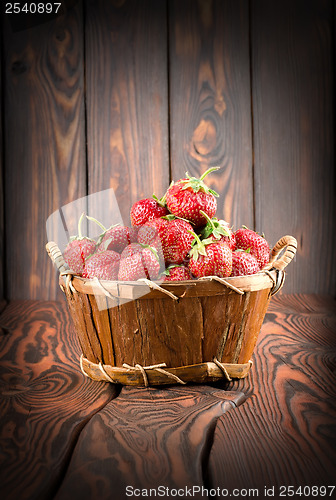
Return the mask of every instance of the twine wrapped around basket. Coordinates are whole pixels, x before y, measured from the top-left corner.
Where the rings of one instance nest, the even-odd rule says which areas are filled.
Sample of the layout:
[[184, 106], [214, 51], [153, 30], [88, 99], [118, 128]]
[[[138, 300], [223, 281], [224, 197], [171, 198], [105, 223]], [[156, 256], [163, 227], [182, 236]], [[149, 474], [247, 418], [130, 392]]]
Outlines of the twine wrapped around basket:
[[83, 354], [80, 359], [80, 365], [83, 372], [92, 379], [127, 385], [144, 386], [194, 382], [201, 383], [225, 379], [246, 377], [251, 367], [251, 357], [272, 295], [282, 287], [285, 276], [284, 270], [296, 253], [297, 241], [291, 236], [283, 236], [273, 248], [269, 264], [258, 274], [221, 279], [213, 277], [177, 282], [165, 282], [159, 285], [149, 280], [141, 280], [134, 282], [106, 281], [95, 279], [86, 279], [75, 275], [68, 267], [60, 250], [54, 242], [47, 243], [46, 248], [51, 259], [60, 272], [60, 285], [64, 293]]

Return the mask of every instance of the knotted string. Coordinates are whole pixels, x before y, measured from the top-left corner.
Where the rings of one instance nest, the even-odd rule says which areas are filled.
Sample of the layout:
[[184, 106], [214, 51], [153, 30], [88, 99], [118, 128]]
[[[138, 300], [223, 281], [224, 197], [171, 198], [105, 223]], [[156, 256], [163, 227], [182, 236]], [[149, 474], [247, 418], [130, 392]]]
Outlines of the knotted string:
[[232, 381], [231, 377], [229, 375], [227, 370], [224, 365], [220, 362], [218, 360], [215, 356], [212, 361], [220, 368], [223, 373], [225, 377], [228, 381]]
[[155, 370], [165, 375], [169, 378], [170, 378], [183, 385], [187, 384], [177, 376], [163, 369], [163, 367], [166, 367], [166, 363], [162, 363], [154, 365], [146, 366], [142, 366], [139, 364], [134, 365], [136, 366], [131, 366], [125, 363], [124, 362], [123, 367], [134, 371], [139, 370], [141, 373], [143, 377], [145, 387], [149, 387], [148, 377], [146, 371], [147, 370]]
[[179, 297], [175, 296], [172, 292], [161, 287], [156, 283], [152, 281], [145, 278], [141, 278], [143, 279], [138, 279], [138, 281], [143, 282], [148, 285], [151, 289], [157, 290], [163, 293], [164, 293], [176, 301], [179, 300]]
[[245, 292], [238, 288], [233, 285], [226, 280], [217, 276], [204, 276], [206, 277], [202, 277], [198, 278], [199, 281], [203, 281], [208, 280], [208, 279], [217, 281], [224, 285], [233, 290], [237, 293], [241, 295], [245, 294], [243, 293]]

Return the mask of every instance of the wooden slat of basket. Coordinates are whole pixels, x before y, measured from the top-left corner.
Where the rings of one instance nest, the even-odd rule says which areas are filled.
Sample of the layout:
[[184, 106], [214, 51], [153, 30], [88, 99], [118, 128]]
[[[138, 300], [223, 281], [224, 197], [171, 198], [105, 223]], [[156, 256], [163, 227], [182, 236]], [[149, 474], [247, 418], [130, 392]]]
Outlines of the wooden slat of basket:
[[[133, 365], [137, 363], [149, 365], [157, 362], [158, 357], [163, 356], [162, 360], [170, 364], [170, 358], [174, 359], [176, 364], [192, 364], [202, 361], [203, 316], [201, 303], [197, 299], [185, 299], [178, 304], [168, 297], [161, 295], [157, 301], [141, 299], [141, 308], [136, 301], [131, 301], [109, 310], [109, 315], [115, 355], [115, 364], [120, 367], [124, 362]], [[200, 329], [194, 326], [200, 324]]]
[[[242, 342], [242, 337], [246, 334], [244, 326], [245, 326], [247, 315], [247, 311], [250, 305], [251, 295], [257, 295], [260, 291], [252, 293], [248, 292], [241, 296], [236, 296], [232, 298], [230, 309], [227, 311], [226, 324], [226, 333], [218, 347], [217, 358], [223, 362], [230, 363], [236, 363], [238, 359], [240, 346]], [[266, 293], [270, 293], [268, 289]]]
[[[235, 358], [234, 362], [240, 363], [244, 363], [251, 359], [264, 319], [269, 303], [271, 299], [271, 295], [268, 290], [262, 290], [258, 293], [250, 293], [250, 311], [254, 311], [248, 314], [244, 323], [244, 329], [247, 333], [241, 337], [241, 343], [237, 352], [239, 352], [239, 356]], [[224, 357], [223, 361], [225, 361]]]
[[103, 362], [110, 365], [115, 366], [114, 346], [112, 336], [107, 333], [110, 332], [110, 322], [109, 315], [107, 307], [107, 301], [106, 297], [99, 296], [98, 298], [92, 295], [87, 295], [90, 304], [91, 310], [92, 321], [95, 326], [97, 333], [97, 337], [98, 341], [101, 345], [102, 357]]
[[66, 295], [69, 310], [80, 345], [84, 356], [92, 361], [99, 362], [99, 361], [95, 354], [91, 344], [90, 339], [87, 332], [86, 327], [84, 316], [84, 312], [82, 307], [81, 298], [80, 294], [73, 293], [65, 287], [64, 291]]
[[[81, 363], [82, 369], [85, 374], [94, 380], [101, 381], [108, 381], [125, 385], [141, 386], [145, 385], [144, 379], [141, 370], [136, 368], [132, 369], [121, 367], [114, 367], [107, 365], [104, 366], [91, 362], [82, 356]], [[164, 371], [173, 375], [186, 383], [192, 382], [199, 383], [211, 382], [227, 378], [221, 368], [213, 362], [207, 362], [198, 364], [171, 368], [164, 368]], [[176, 382], [167, 375], [155, 369], [149, 369], [144, 366], [149, 385], [169, 385]], [[251, 362], [243, 364], [224, 363], [223, 365], [228, 375], [232, 378], [245, 378], [250, 370]]]
[[240, 315], [241, 304], [243, 303], [245, 295], [239, 295], [231, 291], [230, 289], [223, 287], [223, 307], [218, 307], [218, 296], [201, 297], [201, 299], [204, 311], [208, 311], [209, 313], [203, 322], [204, 335], [203, 342], [203, 357], [202, 361], [207, 361], [212, 360], [215, 355], [217, 359], [222, 360], [223, 350], [232, 322], [240, 321], [236, 317]]

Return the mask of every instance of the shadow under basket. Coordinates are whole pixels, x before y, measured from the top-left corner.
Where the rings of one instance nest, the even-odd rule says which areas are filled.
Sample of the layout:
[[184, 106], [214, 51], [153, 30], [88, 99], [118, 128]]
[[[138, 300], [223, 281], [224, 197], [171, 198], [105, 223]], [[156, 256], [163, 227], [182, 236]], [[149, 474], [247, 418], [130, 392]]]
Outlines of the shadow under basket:
[[54, 242], [49, 242], [46, 246], [49, 256], [60, 272], [60, 285], [65, 294], [71, 316], [82, 350], [80, 365], [83, 373], [94, 380], [126, 385], [139, 386], [214, 382], [222, 379], [243, 378], [248, 375], [251, 365], [251, 359], [270, 299], [283, 286], [285, 275], [284, 270], [295, 254], [298, 242], [291, 236], [285, 236], [277, 242], [271, 253], [270, 263], [261, 271], [254, 275], [224, 278], [210, 277], [189, 281], [157, 283], [147, 280], [128, 282], [87, 279], [74, 275], [65, 262], [61, 252]]

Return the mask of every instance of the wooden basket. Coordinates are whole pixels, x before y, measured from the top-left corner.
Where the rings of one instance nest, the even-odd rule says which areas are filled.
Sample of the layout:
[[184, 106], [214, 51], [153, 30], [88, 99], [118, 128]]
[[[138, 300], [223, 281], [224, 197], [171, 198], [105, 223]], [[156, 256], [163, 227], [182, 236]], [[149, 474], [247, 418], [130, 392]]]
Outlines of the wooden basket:
[[60, 272], [60, 285], [65, 294], [69, 309], [82, 351], [80, 365], [83, 372], [92, 379], [127, 385], [145, 386], [194, 382], [201, 383], [225, 379], [247, 377], [251, 364], [251, 358], [271, 296], [282, 287], [285, 275], [284, 270], [295, 254], [298, 242], [291, 236], [283, 236], [272, 250], [270, 262], [265, 269], [254, 275], [222, 279], [214, 277], [180, 282], [166, 282], [159, 285], [147, 280], [132, 282], [108, 281], [81, 278], [70, 271], [57, 245], [50, 241], [46, 246], [48, 254]]

